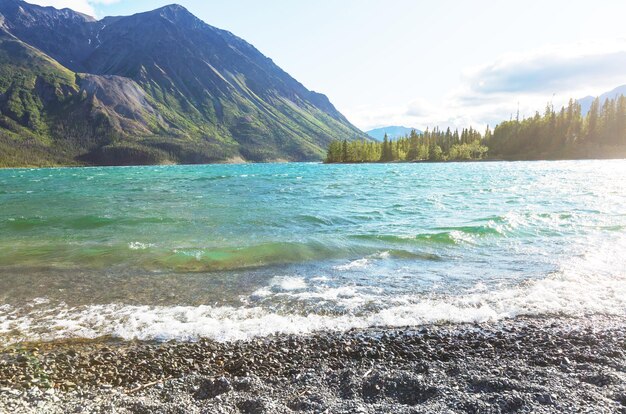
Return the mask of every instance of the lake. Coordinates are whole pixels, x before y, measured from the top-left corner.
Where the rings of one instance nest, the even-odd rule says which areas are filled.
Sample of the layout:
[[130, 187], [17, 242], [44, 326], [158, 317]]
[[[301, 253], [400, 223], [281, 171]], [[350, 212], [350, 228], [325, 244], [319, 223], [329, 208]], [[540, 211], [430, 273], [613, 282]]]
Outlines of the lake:
[[109, 336], [125, 339], [192, 340], [204, 337], [220, 340], [244, 339], [278, 332], [295, 333], [379, 326], [395, 326], [489, 321], [525, 315], [624, 315], [626, 309], [626, 160], [602, 161], [516, 162], [409, 164], [329, 165], [309, 163], [34, 169], [0, 169], [0, 343]]

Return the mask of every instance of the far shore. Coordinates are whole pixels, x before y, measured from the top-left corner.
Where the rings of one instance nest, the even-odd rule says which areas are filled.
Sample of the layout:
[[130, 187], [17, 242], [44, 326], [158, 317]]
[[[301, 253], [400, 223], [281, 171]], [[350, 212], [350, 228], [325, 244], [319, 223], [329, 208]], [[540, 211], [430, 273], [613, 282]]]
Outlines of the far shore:
[[118, 165], [84, 165], [66, 164], [38, 166], [27, 165], [23, 166], [0, 167], [0, 170], [23, 169], [41, 169], [64, 168], [93, 168], [116, 167], [138, 167], [161, 166], [186, 166], [209, 165], [239, 165], [244, 164], [248, 165], [265, 164], [283, 164], [306, 163], [316, 163], [328, 165], [351, 165], [370, 164], [374, 165], [383, 164], [435, 164], [458, 163], [479, 163], [502, 162], [521, 162], [544, 161], [581, 161], [622, 160], [626, 159], [625, 157], [620, 156], [618, 157], [596, 158], [556, 158], [534, 159], [514, 159], [494, 158], [463, 160], [427, 160], [372, 162], [344, 162], [330, 163], [319, 160], [302, 161], [274, 160], [259, 162], [247, 161], [240, 158], [201, 164], [178, 164], [174, 163]]

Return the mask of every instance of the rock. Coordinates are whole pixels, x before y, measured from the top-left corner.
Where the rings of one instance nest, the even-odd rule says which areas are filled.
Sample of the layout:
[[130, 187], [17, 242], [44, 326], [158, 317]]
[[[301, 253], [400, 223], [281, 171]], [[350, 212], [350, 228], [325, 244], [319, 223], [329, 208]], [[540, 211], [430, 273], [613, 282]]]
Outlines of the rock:
[[604, 387], [608, 385], [619, 383], [620, 379], [616, 375], [604, 372], [599, 372], [592, 374], [585, 374], [580, 377], [581, 381], [600, 387]]
[[198, 400], [204, 400], [214, 398], [219, 395], [229, 392], [233, 390], [233, 388], [229, 380], [223, 377], [213, 379], [207, 379], [203, 380], [196, 392], [194, 394], [194, 398]]
[[256, 387], [258, 388], [259, 379], [255, 377], [245, 377], [241, 378], [235, 378], [232, 383], [233, 389], [240, 392], [250, 392]]
[[536, 394], [535, 396], [535, 400], [541, 404], [544, 405], [554, 405], [556, 400], [555, 396], [552, 394]]
[[[533, 319], [533, 326], [525, 325], [523, 319], [475, 326], [431, 326], [424, 335], [407, 329], [402, 335], [382, 329], [306, 335], [275, 336], [246, 342], [216, 343], [206, 340], [191, 344], [114, 343], [104, 350], [88, 343], [58, 349], [41, 347], [38, 355], [43, 367], [50, 367], [50, 360], [56, 364], [54, 372], [46, 379], [29, 364], [21, 365], [11, 356], [0, 355], [0, 412], [114, 412], [257, 412], [261, 413], [314, 412], [350, 413], [359, 412], [392, 412], [402, 414], [414, 412], [624, 412], [626, 399], [621, 379], [624, 356], [626, 325], [622, 320], [604, 328], [601, 319], [571, 320], [553, 327], [539, 319]], [[40, 379], [39, 390], [22, 393], [13, 388], [27, 389], [34, 379]], [[161, 380], [164, 376], [173, 378], [150, 385], [136, 393], [127, 394], [131, 388]], [[570, 329], [574, 323], [596, 325], [596, 330]], [[52, 382], [58, 385], [51, 391], [46, 389]], [[104, 384], [123, 384], [123, 388], [112, 387]], [[534, 362], [543, 357], [545, 367]], [[92, 360], [101, 361], [99, 365], [89, 365]], [[76, 348], [73, 358], [67, 350]]]
[[261, 414], [272, 413], [277, 412], [273, 408], [273, 404], [268, 401], [261, 399], [247, 399], [237, 404], [237, 408], [239, 409], [242, 414]]

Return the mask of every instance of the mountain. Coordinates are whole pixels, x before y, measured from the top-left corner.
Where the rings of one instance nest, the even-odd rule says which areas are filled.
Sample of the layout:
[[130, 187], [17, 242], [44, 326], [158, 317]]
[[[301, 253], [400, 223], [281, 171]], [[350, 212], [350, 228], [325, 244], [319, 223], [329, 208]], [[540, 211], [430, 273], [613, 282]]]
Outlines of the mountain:
[[423, 132], [415, 128], [409, 128], [401, 126], [388, 126], [371, 130], [366, 132], [367, 135], [374, 139], [381, 142], [384, 138], [384, 136], [386, 133], [389, 139], [394, 139], [405, 136], [411, 133], [414, 129], [419, 135]]
[[[626, 85], [622, 85], [614, 89], [599, 96], [600, 103], [603, 103], [607, 99], [613, 99], [621, 95], [626, 95]], [[595, 98], [592, 96], [588, 96], [578, 100], [578, 102], [581, 106], [583, 116], [588, 113]]]
[[201, 163], [234, 160], [264, 161], [273, 160], [320, 160], [328, 144], [335, 139], [361, 139], [367, 137], [339, 113], [326, 96], [309, 90], [248, 43], [229, 32], [207, 25], [180, 5], [171, 5], [152, 11], [124, 17], [107, 17], [99, 21], [71, 10], [32, 5], [20, 0], [0, 0], [0, 165]]

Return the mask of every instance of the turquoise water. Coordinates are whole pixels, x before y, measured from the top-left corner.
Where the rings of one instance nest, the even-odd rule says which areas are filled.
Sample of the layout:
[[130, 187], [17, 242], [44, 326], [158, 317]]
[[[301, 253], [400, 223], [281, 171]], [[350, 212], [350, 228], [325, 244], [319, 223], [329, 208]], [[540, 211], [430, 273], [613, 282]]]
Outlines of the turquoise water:
[[305, 332], [356, 327], [493, 320], [520, 315], [605, 313], [626, 314], [626, 160], [602, 161], [356, 165], [282, 164], [33, 169], [0, 169], [0, 342], [111, 335], [127, 339], [191, 339], [206, 337], [227, 340], [279, 332]]

